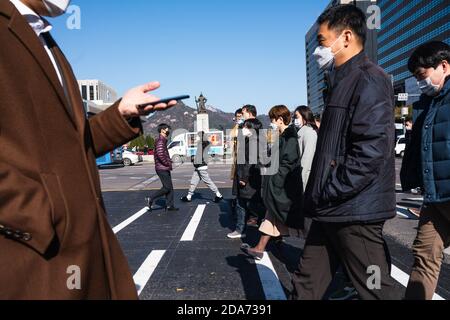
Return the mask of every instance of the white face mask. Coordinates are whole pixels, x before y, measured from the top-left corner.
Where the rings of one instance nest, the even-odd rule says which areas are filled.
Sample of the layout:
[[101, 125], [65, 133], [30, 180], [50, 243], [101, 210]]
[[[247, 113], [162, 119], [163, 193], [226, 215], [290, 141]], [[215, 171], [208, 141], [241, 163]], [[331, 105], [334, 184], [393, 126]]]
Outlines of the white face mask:
[[332, 49], [337, 42], [339, 41], [342, 36], [342, 35], [338, 37], [338, 38], [330, 47], [320, 46], [317, 47], [313, 54], [318, 64], [320, 69], [329, 69], [334, 63], [334, 62], [336, 55], [340, 53], [344, 48], [340, 49], [338, 52], [334, 53], [333, 54]]
[[71, 0], [42, 0], [48, 12], [50, 17], [56, 17], [64, 14], [70, 4]]
[[274, 123], [271, 123], [270, 125], [272, 130], [278, 130], [278, 125]]
[[244, 127], [243, 132], [244, 137], [250, 137], [252, 136], [252, 132], [247, 128], [245, 128]]
[[299, 128], [303, 127], [303, 123], [301, 119], [295, 119], [294, 121], [294, 125]]
[[441, 85], [440, 85], [445, 78], [445, 73], [439, 84], [434, 84], [431, 79], [431, 76], [423, 80], [419, 81], [418, 80], [418, 85], [422, 93], [428, 96], [434, 97], [434, 96], [438, 95], [441, 89]]

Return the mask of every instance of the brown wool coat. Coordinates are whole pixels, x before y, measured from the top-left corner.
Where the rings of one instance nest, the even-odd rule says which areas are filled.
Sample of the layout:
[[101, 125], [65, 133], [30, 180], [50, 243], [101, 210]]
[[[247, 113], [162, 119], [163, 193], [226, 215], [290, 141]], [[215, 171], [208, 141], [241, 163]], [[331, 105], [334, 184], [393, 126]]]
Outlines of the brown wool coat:
[[[129, 123], [123, 119], [118, 110], [118, 104], [89, 120], [85, 118], [78, 86], [69, 64], [59, 50], [57, 55], [70, 99], [67, 99], [53, 66], [39, 39], [26, 21], [8, 0], [0, 0], [0, 299], [136, 299], [137, 295], [128, 264], [116, 238], [107, 222], [95, 160], [99, 156], [132, 139], [140, 133], [142, 128], [139, 120]], [[81, 290], [70, 290], [67, 285], [71, 265], [79, 267], [81, 272]]]

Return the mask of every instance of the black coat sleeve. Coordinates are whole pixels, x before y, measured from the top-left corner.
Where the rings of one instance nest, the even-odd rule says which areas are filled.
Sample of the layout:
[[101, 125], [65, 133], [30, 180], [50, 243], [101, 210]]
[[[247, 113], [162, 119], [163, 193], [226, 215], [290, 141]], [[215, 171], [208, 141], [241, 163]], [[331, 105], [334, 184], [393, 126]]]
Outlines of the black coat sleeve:
[[243, 164], [237, 164], [236, 170], [237, 170], [238, 183], [241, 181], [247, 183], [249, 182], [250, 170], [251, 166], [249, 162], [249, 140], [247, 137], [245, 140], [245, 163]]
[[283, 148], [282, 153], [280, 156], [280, 160], [278, 172], [273, 176], [272, 175], [271, 180], [275, 186], [282, 189], [285, 185], [286, 178], [287, 176], [299, 162], [299, 148], [298, 141], [295, 136], [291, 138], [287, 139], [286, 144]]
[[356, 195], [373, 182], [378, 175], [386, 160], [393, 155], [394, 135], [394, 102], [393, 90], [388, 79], [380, 75], [371, 76], [367, 75], [360, 81], [358, 90], [359, 98], [355, 110], [348, 138], [347, 157], [333, 168], [323, 190], [322, 200], [326, 202], [344, 201]]

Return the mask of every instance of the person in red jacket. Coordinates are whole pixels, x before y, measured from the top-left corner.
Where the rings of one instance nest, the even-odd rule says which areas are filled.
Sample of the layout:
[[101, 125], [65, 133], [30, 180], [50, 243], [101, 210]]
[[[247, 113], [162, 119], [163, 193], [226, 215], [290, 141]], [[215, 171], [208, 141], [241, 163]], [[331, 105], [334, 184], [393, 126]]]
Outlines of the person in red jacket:
[[151, 195], [146, 200], [149, 210], [152, 211], [152, 207], [155, 200], [165, 195], [167, 200], [166, 205], [166, 211], [178, 211], [179, 209], [174, 207], [174, 192], [171, 174], [171, 172], [173, 169], [167, 146], [168, 138], [170, 135], [170, 126], [166, 124], [160, 124], [158, 127], [159, 138], [156, 140], [154, 159], [155, 157], [155, 168], [156, 172], [160, 179], [162, 183], [162, 188], [155, 193]]

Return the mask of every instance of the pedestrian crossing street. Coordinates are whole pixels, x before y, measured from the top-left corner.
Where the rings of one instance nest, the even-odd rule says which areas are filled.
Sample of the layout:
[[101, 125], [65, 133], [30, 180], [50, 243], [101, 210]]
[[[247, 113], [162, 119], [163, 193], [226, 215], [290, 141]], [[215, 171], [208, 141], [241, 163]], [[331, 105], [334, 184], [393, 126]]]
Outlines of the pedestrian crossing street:
[[[270, 244], [266, 253], [261, 261], [255, 261], [245, 256], [240, 250], [243, 240], [229, 240], [226, 236], [232, 229], [233, 225], [228, 201], [217, 204], [213, 203], [213, 197], [205, 190], [201, 190], [197, 198], [191, 204], [183, 204], [178, 200], [175, 205], [180, 208], [180, 212], [168, 213], [158, 206], [164, 205], [164, 200], [156, 203], [155, 208], [151, 213], [144, 205], [145, 191], [121, 192], [107, 192], [104, 196], [110, 223], [121, 244], [129, 263], [140, 299], [151, 300], [287, 300], [292, 287], [290, 281], [292, 273], [296, 267], [304, 244], [302, 239], [291, 237], [281, 245]], [[408, 273], [394, 265], [391, 273], [397, 282], [398, 297], [402, 297], [408, 281]], [[258, 239], [258, 229], [250, 229], [244, 242], [254, 245]], [[399, 248], [395, 253], [408, 254], [406, 249]], [[393, 253], [393, 261], [404, 261], [403, 256], [396, 259]], [[180, 199], [183, 194], [176, 191], [176, 199]], [[435, 299], [440, 300], [445, 298], [437, 293]]]

